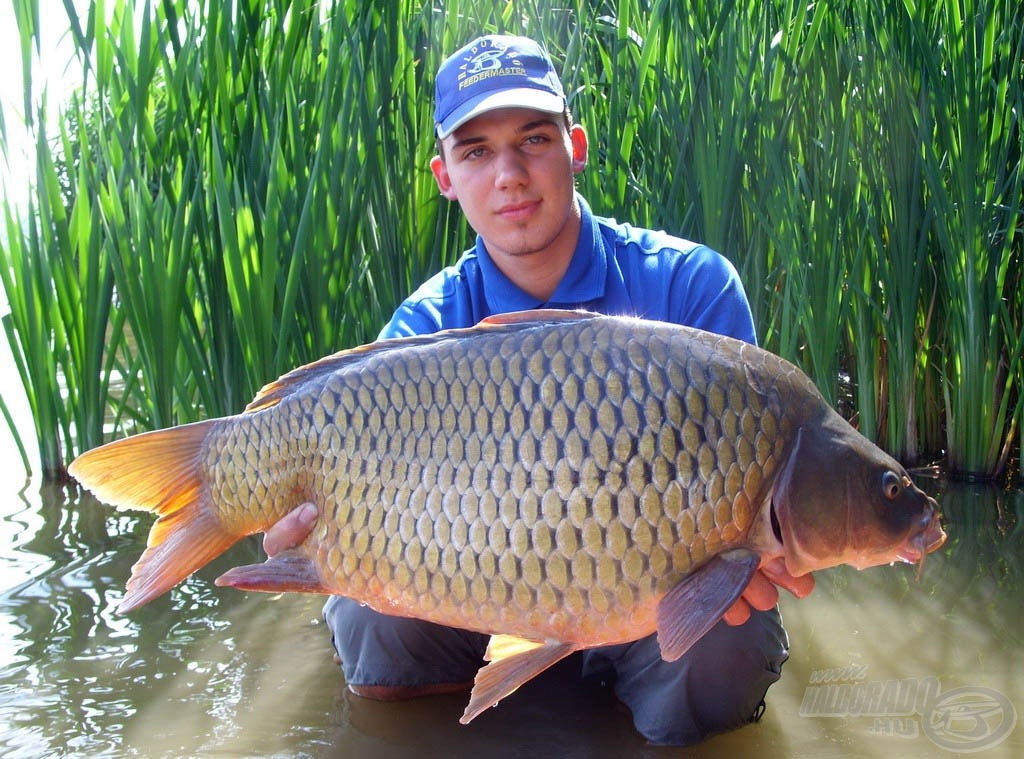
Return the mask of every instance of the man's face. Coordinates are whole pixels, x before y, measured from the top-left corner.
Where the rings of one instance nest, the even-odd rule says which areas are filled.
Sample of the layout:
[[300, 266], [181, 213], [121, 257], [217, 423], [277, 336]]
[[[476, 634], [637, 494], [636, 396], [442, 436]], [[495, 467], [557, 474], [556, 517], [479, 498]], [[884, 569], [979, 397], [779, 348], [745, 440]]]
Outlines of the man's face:
[[587, 139], [584, 130], [577, 125], [567, 130], [564, 117], [522, 108], [507, 108], [488, 112], [469, 121], [443, 140], [441, 155], [434, 158], [431, 167], [443, 195], [450, 200], [457, 200], [472, 227], [483, 239], [491, 256], [499, 266], [510, 258], [563, 252], [567, 247], [570, 258], [578, 235], [579, 210], [575, 202], [573, 178], [586, 165]]

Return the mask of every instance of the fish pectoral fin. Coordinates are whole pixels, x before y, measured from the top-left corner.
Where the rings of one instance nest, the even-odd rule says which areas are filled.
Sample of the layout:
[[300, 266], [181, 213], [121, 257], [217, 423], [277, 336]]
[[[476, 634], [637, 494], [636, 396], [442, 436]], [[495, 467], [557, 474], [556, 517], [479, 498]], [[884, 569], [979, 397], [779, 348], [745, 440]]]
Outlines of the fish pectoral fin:
[[[479, 670], [475, 679], [469, 702], [460, 720], [461, 724], [467, 724], [485, 710], [495, 705], [522, 685], [562, 659], [577, 649], [575, 644], [563, 642], [543, 643], [539, 644], [508, 636], [495, 636], [488, 647], [488, 657], [495, 657], [505, 652], [515, 650], [515, 652], [501, 658], [491, 658], [491, 662]], [[494, 647], [495, 638], [503, 639]]]
[[285, 552], [275, 556], [260, 564], [245, 565], [230, 569], [215, 580], [215, 585], [233, 587], [240, 590], [264, 592], [295, 592], [329, 594], [334, 592], [323, 585], [314, 563], [307, 557], [297, 554]]
[[662, 658], [667, 661], [676, 661], [715, 624], [743, 592], [760, 563], [758, 555], [744, 549], [737, 549], [716, 556], [672, 588], [660, 601], [657, 608], [657, 636]]

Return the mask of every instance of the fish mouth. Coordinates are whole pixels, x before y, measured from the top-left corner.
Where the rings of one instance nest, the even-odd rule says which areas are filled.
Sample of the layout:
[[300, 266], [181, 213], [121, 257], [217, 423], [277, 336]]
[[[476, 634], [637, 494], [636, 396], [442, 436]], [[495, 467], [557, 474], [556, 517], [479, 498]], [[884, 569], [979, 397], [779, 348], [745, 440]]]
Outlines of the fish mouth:
[[934, 505], [929, 504], [918, 521], [919, 528], [898, 551], [896, 555], [897, 559], [904, 562], [918, 565], [917, 579], [922, 577], [925, 558], [928, 554], [938, 549], [945, 543], [947, 536], [941, 525], [941, 516]]

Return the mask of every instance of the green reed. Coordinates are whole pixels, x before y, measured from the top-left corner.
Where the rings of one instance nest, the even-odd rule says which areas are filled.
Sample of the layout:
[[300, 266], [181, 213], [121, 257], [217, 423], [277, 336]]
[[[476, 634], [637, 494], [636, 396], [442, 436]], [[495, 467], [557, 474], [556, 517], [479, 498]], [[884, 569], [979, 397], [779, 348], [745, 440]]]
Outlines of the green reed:
[[[730, 0], [726, 2], [649, 0], [545, 2], [296, 0], [136, 3], [113, 0], [68, 17], [82, 86], [61, 108], [57, 131], [47, 107], [29, 109], [39, 148], [29, 208], [4, 206], [7, 240], [0, 245], [0, 276], [12, 308], [4, 323], [34, 414], [44, 470], [56, 474], [75, 453], [109, 436], [239, 411], [263, 383], [300, 363], [373, 338], [400, 299], [470, 244], [473, 236], [456, 208], [439, 197], [431, 175], [433, 75], [443, 56], [483, 31], [525, 33], [543, 40], [562, 69], [572, 111], [591, 134], [591, 163], [577, 183], [597, 213], [668, 230], [720, 249], [742, 272], [764, 346], [800, 363], [866, 433], [907, 461], [945, 451], [950, 468], [991, 475], [1001, 470], [1021, 416], [1021, 128], [1022, 12], [1010, 0], [944, 0], [939, 4]], [[25, 60], [37, 38], [37, 5], [15, 2]]]
[[857, 217], [865, 226], [870, 243], [855, 294], [855, 317], [851, 324], [858, 383], [858, 418], [861, 429], [906, 462], [915, 463], [920, 452], [918, 422], [925, 414], [919, 378], [929, 371], [932, 317], [936, 307], [934, 274], [929, 267], [929, 234], [934, 215], [927, 202], [921, 143], [928, 138], [927, 96], [922, 87], [920, 53], [913, 39], [899, 32], [905, 27], [906, 11], [898, 6], [868, 4], [856, 32], [857, 63], [853, 68], [853, 84], [860, 93], [856, 107], [865, 127], [857, 137], [857, 154], [864, 184], [864, 198]]
[[941, 361], [949, 462], [953, 470], [986, 476], [1002, 467], [1007, 426], [1014, 415], [1011, 404], [1020, 402], [1022, 336], [1011, 330], [1007, 286], [1015, 281], [1013, 266], [1019, 269], [1021, 244], [1018, 229], [1023, 214], [1024, 178], [1021, 173], [1022, 135], [1020, 118], [1024, 104], [1021, 82], [1024, 77], [1024, 14], [1019, 5], [985, 0], [944, 1], [917, 9], [915, 15], [919, 45], [929, 54], [923, 56], [933, 122], [933, 139], [923, 141], [925, 173], [935, 213], [934, 233], [943, 309], [941, 335], [946, 347]]

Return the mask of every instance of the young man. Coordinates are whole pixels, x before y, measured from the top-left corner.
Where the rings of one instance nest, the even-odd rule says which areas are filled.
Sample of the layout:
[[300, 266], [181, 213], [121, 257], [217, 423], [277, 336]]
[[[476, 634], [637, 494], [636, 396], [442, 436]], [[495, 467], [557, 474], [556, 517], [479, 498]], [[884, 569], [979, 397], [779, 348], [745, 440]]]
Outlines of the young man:
[[[543, 307], [626, 314], [689, 325], [755, 342], [751, 311], [734, 268], [715, 251], [671, 236], [595, 217], [574, 188], [574, 176], [586, 167], [589, 141], [583, 128], [571, 122], [562, 86], [547, 54], [531, 39], [490, 35], [473, 41], [444, 61], [437, 75], [435, 120], [438, 151], [430, 166], [443, 196], [458, 203], [479, 237], [458, 262], [427, 281], [401, 305], [379, 337], [386, 338], [471, 326], [492, 314]], [[581, 652], [583, 676], [612, 683], [617, 697], [631, 709], [637, 730], [654, 743], [690, 744], [753, 720], [788, 654], [788, 641], [776, 607], [776, 583], [802, 598], [814, 587], [810, 576], [794, 580], [780, 563], [763, 567], [725, 618], [677, 662], [663, 662], [655, 638]], [[366, 697], [389, 700], [469, 688], [482, 660], [488, 636], [411, 619], [388, 617], [343, 597], [331, 597], [324, 609], [350, 690]], [[264, 546], [271, 555], [302, 540], [318, 516], [315, 506], [304, 505], [272, 528]]]

